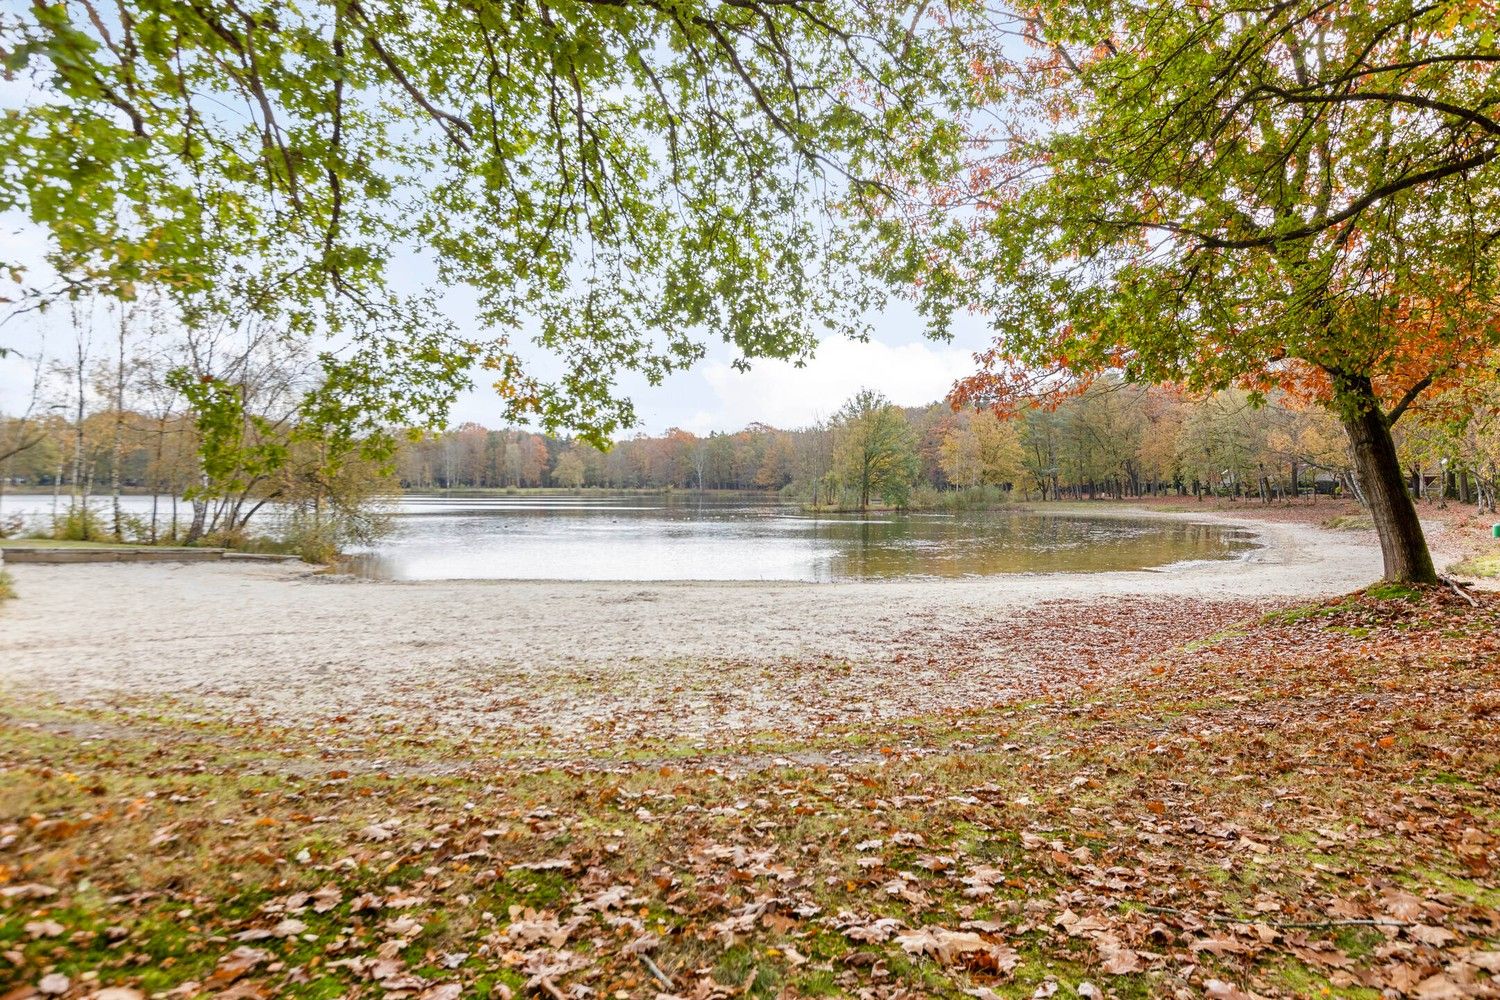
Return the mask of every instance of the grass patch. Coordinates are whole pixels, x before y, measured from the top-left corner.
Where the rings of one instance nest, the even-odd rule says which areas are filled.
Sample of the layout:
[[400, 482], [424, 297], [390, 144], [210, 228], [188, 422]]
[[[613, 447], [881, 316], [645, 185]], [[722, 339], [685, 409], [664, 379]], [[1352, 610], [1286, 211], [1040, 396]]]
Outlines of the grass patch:
[[1491, 578], [1500, 576], [1500, 552], [1471, 557], [1451, 567], [1451, 572], [1461, 576], [1483, 578]]
[[1368, 598], [1378, 601], [1393, 601], [1397, 600], [1412, 601], [1421, 600], [1424, 591], [1410, 585], [1398, 583], [1383, 583], [1369, 587], [1364, 593]]

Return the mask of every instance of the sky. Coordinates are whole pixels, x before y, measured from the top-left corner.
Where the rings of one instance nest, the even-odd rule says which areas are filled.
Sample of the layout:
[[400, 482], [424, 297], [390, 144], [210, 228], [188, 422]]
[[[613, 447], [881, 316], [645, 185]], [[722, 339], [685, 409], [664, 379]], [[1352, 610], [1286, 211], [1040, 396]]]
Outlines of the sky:
[[[829, 416], [847, 399], [862, 388], [875, 389], [900, 406], [926, 405], [945, 397], [955, 380], [974, 371], [973, 353], [988, 343], [976, 325], [957, 334], [951, 342], [933, 342], [922, 337], [920, 323], [909, 309], [899, 308], [871, 317], [872, 335], [865, 343], [834, 336], [822, 341], [813, 358], [801, 368], [785, 361], [755, 360], [747, 373], [732, 367], [734, 352], [720, 344], [710, 345], [708, 356], [693, 369], [673, 375], [654, 388], [638, 377], [621, 380], [624, 391], [635, 401], [641, 432], [656, 434], [674, 427], [704, 435], [712, 431], [736, 431], [755, 421], [786, 428], [802, 427]], [[481, 374], [476, 388], [458, 401], [453, 414], [455, 424], [470, 421], [494, 427], [499, 423], [500, 403]]]

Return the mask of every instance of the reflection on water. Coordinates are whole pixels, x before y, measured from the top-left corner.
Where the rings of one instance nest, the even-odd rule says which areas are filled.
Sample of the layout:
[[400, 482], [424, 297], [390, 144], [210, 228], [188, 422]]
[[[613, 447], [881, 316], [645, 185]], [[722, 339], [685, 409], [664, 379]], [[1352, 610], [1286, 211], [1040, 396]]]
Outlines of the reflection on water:
[[762, 580], [834, 581], [917, 576], [949, 577], [1024, 572], [1091, 572], [1155, 568], [1188, 561], [1234, 559], [1255, 547], [1247, 533], [1214, 525], [1177, 521], [1010, 512], [810, 517], [768, 498], [683, 495], [644, 495], [574, 494], [458, 497], [409, 495], [394, 501], [394, 532], [370, 550], [355, 555], [350, 564], [356, 573], [384, 579]]

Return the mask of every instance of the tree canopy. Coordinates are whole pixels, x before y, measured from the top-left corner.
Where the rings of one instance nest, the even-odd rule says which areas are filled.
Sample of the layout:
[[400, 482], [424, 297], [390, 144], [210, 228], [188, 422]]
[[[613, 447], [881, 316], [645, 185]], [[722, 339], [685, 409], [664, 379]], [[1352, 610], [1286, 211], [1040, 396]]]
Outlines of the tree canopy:
[[[615, 380], [627, 368], [655, 380], [703, 356], [708, 337], [728, 341], [741, 359], [806, 356], [824, 328], [858, 332], [859, 310], [881, 292], [848, 269], [857, 237], [832, 212], [840, 202], [902, 191], [893, 177], [937, 179], [958, 145], [953, 112], [965, 94], [954, 16], [932, 17], [926, 4], [866, 0], [837, 4], [742, 0], [549, 0], [382, 3], [326, 0], [295, 5], [279, 0], [75, 0], [0, 16], [6, 71], [31, 85], [0, 127], [0, 209], [19, 209], [47, 231], [67, 288], [94, 287], [125, 295], [145, 281], [187, 297], [231, 294], [246, 308], [275, 309], [290, 329], [318, 335], [363, 330], [389, 364], [415, 332], [445, 329], [438, 300], [396, 295], [412, 272], [430, 268], [438, 287], [467, 286], [477, 298], [484, 343], [453, 337], [436, 349], [492, 369], [511, 418], [534, 417], [602, 440], [634, 417]], [[561, 363], [545, 375], [523, 364], [517, 339], [528, 331]]]

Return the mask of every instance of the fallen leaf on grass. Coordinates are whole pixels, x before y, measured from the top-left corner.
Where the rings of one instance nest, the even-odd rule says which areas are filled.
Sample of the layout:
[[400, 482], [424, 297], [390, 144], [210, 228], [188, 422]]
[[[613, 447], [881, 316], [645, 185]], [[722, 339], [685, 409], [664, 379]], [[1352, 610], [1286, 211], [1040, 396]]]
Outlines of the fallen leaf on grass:
[[269, 953], [264, 950], [241, 945], [222, 957], [214, 970], [207, 978], [205, 985], [210, 988], [225, 987], [254, 968], [269, 957]]
[[57, 894], [58, 890], [52, 887], [36, 883], [28, 883], [14, 886], [0, 887], [0, 899], [41, 899], [48, 898]]
[[561, 870], [568, 870], [575, 867], [575, 863], [570, 856], [556, 858], [533, 862], [520, 863], [510, 866], [510, 870], [540, 871]]
[[843, 932], [847, 937], [856, 942], [878, 944], [887, 941], [903, 926], [901, 921], [895, 918], [886, 917], [864, 924], [855, 924], [844, 928]]
[[1104, 971], [1114, 975], [1125, 975], [1141, 971], [1145, 967], [1138, 953], [1127, 947], [1114, 934], [1103, 934], [1095, 939], [1095, 946], [1099, 953]]
[[343, 897], [343, 892], [334, 885], [327, 885], [312, 893], [313, 908], [316, 913], [326, 913], [338, 906]]
[[1444, 973], [1438, 973], [1423, 980], [1414, 987], [1409, 995], [1417, 1000], [1456, 1000], [1472, 995]]
[[1447, 929], [1435, 926], [1419, 924], [1406, 929], [1407, 936], [1416, 941], [1436, 947], [1442, 947], [1458, 939], [1457, 935]]
[[423, 929], [423, 924], [410, 916], [403, 916], [389, 920], [384, 923], [385, 929], [401, 938], [416, 937]]
[[61, 995], [67, 993], [71, 986], [71, 982], [68, 976], [60, 973], [52, 973], [42, 977], [37, 984], [36, 990], [45, 995]]
[[1012, 971], [1019, 963], [1019, 956], [1013, 949], [987, 941], [977, 933], [928, 926], [898, 934], [895, 941], [909, 954], [930, 956], [946, 966], [978, 960], [1002, 973]]
[[1191, 943], [1190, 950], [1195, 953], [1206, 951], [1217, 955], [1249, 953], [1257, 949], [1226, 934], [1217, 934], [1209, 937], [1196, 940]]

